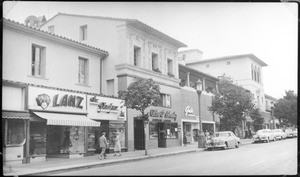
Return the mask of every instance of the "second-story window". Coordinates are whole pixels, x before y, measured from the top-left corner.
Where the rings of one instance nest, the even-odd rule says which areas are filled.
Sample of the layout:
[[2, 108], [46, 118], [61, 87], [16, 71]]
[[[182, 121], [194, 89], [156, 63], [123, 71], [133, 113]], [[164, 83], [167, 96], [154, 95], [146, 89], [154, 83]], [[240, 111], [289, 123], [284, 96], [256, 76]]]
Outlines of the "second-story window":
[[173, 74], [173, 60], [169, 59], [167, 59], [168, 71], [168, 72], [169, 75]]
[[45, 47], [40, 46], [33, 44], [32, 46], [32, 50], [31, 67], [31, 75], [33, 76], [44, 77], [45, 73]]
[[87, 39], [87, 25], [82, 25], [84, 26], [80, 26], [80, 41], [86, 41]]
[[54, 34], [54, 25], [48, 27], [48, 32], [52, 34]]
[[209, 68], [211, 66], [208, 64], [206, 64], [206, 68]]
[[162, 101], [161, 107], [162, 105], [162, 107], [166, 107], [170, 108], [171, 106], [171, 95], [169, 94], [165, 94], [161, 93], [161, 96], [160, 94]]
[[141, 60], [140, 62], [141, 58], [140, 60], [141, 56], [141, 48], [136, 46], [134, 46], [134, 65], [136, 66], [140, 66]]
[[156, 53], [152, 53], [152, 70], [155, 70], [153, 71], [158, 70], [158, 55]]
[[88, 84], [88, 59], [87, 59], [80, 57], [79, 58], [79, 63], [78, 78], [78, 82], [81, 84]]

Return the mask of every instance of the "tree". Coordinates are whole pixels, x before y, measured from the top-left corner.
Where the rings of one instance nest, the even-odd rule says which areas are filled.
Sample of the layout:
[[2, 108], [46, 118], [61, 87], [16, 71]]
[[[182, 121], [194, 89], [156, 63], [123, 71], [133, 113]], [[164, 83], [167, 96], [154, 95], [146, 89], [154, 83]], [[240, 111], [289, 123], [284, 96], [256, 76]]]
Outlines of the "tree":
[[240, 123], [241, 121], [246, 119], [246, 113], [250, 112], [254, 107], [251, 93], [245, 89], [233, 83], [235, 82], [230, 78], [223, 75], [223, 77], [220, 77], [219, 87], [219, 93], [216, 93], [215, 97], [212, 102], [212, 104], [209, 108], [210, 112], [218, 114], [220, 117], [220, 130], [229, 130], [235, 132], [236, 128]]
[[128, 86], [127, 90], [119, 91], [119, 97], [124, 100], [125, 100], [125, 106], [127, 106], [127, 108], [134, 109], [140, 112], [142, 114], [137, 117], [141, 119], [142, 119], [144, 124], [145, 140], [145, 155], [147, 155], [146, 134], [146, 124], [148, 123], [148, 119], [149, 115], [145, 113], [145, 111], [148, 107], [153, 106], [158, 106], [161, 104], [160, 89], [159, 85], [156, 84], [152, 79], [136, 78], [134, 82], [133, 82]]
[[261, 115], [259, 111], [259, 108], [254, 108], [253, 110], [249, 112], [250, 116], [253, 121], [253, 123], [252, 123], [255, 129], [254, 131], [256, 131], [263, 128], [264, 120], [264, 119]]
[[291, 90], [287, 91], [285, 91], [286, 94], [287, 95], [282, 98], [278, 100], [278, 101], [274, 106], [274, 116], [280, 120], [280, 122], [283, 122], [283, 124], [290, 124], [297, 125], [297, 95]]

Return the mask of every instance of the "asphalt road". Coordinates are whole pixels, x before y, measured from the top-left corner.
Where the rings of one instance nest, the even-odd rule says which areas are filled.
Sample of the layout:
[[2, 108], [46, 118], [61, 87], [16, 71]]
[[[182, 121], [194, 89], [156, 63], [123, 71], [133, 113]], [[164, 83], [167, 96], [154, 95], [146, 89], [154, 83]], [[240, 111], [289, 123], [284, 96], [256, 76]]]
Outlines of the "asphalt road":
[[297, 138], [296, 138], [267, 143], [258, 143], [242, 146], [236, 149], [218, 150], [191, 153], [145, 160], [134, 162], [89, 169], [62, 173], [56, 175], [64, 176], [73, 175], [87, 176], [94, 175], [163, 175], [293, 175], [297, 174]]

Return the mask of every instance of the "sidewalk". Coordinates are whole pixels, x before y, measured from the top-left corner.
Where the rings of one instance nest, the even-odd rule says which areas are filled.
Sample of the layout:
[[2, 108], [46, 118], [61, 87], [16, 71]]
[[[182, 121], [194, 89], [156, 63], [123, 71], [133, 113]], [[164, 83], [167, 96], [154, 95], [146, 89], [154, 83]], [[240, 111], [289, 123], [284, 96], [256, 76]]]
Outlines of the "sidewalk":
[[[92, 167], [97, 167], [114, 164], [121, 163], [131, 162], [146, 159], [159, 157], [166, 156], [171, 156], [179, 154], [204, 151], [204, 148], [198, 148], [197, 144], [190, 144], [185, 147], [183, 146], [164, 148], [152, 149], [148, 150], [148, 154], [149, 155], [145, 156], [145, 151], [141, 150], [128, 152], [123, 152], [121, 156], [113, 156], [113, 154], [108, 154], [108, 158], [103, 160], [99, 160], [98, 157], [99, 153], [93, 156], [89, 156], [80, 158], [65, 159], [57, 158], [49, 158], [44, 162], [38, 162], [26, 164], [17, 165], [3, 166], [3, 174], [6, 176], [34, 175], [49, 175], [54, 173], [74, 170], [91, 168]], [[253, 142], [249, 139], [241, 139], [241, 145], [249, 144]]]

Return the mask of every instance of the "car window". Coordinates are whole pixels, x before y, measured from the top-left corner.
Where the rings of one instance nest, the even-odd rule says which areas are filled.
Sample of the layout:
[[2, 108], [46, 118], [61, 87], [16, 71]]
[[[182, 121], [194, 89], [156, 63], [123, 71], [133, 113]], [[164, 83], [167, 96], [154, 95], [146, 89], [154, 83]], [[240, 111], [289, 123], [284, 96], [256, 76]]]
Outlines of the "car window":
[[217, 133], [212, 136], [216, 137], [228, 137], [229, 136], [228, 133]]

